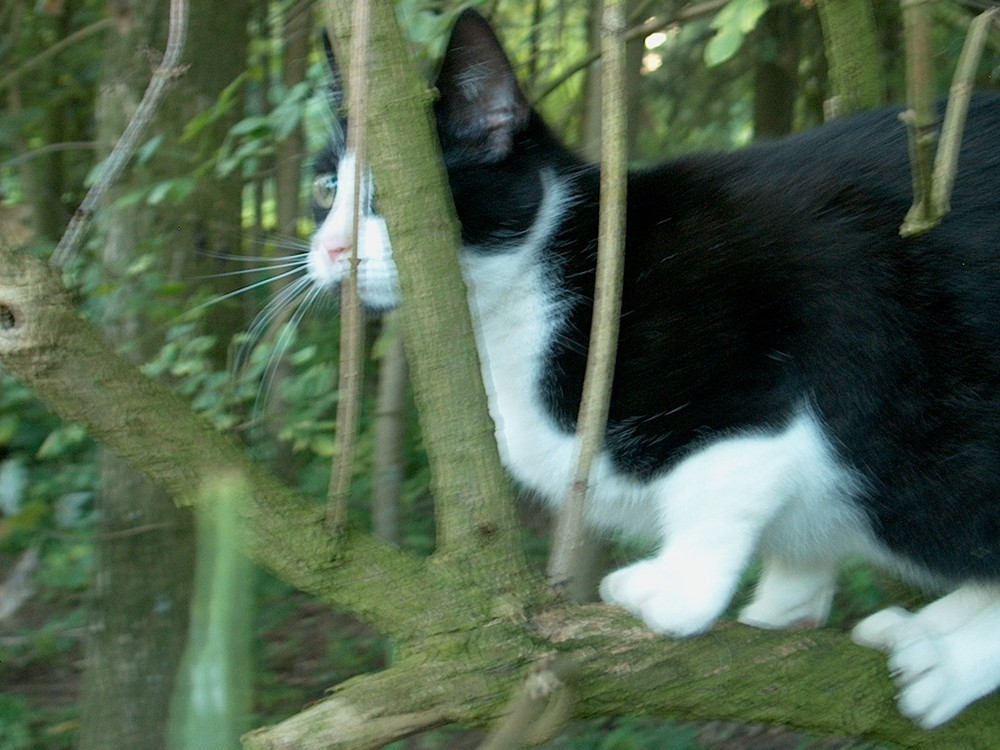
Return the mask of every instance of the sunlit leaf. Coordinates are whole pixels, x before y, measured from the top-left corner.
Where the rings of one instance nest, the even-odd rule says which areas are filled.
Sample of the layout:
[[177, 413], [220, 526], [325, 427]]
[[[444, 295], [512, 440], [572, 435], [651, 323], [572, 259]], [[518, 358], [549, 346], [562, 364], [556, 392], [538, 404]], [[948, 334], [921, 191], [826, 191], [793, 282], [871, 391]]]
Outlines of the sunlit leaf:
[[760, 18], [768, 9], [768, 0], [733, 0], [720, 10], [711, 23], [711, 27], [716, 30], [716, 34], [705, 47], [705, 63], [710, 67], [720, 64], [733, 57], [742, 45], [746, 35], [754, 30]]

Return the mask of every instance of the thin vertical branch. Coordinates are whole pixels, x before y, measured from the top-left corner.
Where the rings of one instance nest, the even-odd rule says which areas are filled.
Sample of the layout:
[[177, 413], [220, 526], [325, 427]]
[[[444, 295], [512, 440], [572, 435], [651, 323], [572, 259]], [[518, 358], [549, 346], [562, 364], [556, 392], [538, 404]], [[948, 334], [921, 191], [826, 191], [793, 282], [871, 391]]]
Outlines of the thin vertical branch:
[[[934, 147], [937, 134], [934, 125], [933, 110], [922, 116], [912, 112], [904, 113], [903, 118], [910, 126], [911, 159], [914, 176], [914, 202], [900, 229], [901, 236], [912, 236], [934, 229], [950, 210], [950, 199], [956, 173], [963, 131], [972, 90], [972, 80], [978, 67], [991, 25], [997, 20], [1000, 9], [994, 8], [979, 15], [971, 23], [950, 88], [948, 103], [941, 131], [940, 147], [935, 155]], [[923, 91], [911, 94], [911, 105], [915, 101], [922, 106], [931, 107], [930, 84], [927, 83]], [[915, 56], [930, 57], [930, 47], [922, 44], [911, 50], [908, 26], [907, 58]], [[929, 73], [922, 73], [923, 63], [915, 63], [915, 81], [913, 87], [926, 75], [929, 81]], [[918, 38], [928, 35], [927, 28], [917, 31]], [[929, 19], [923, 18], [918, 23], [929, 24]]]
[[624, 261], [625, 209], [627, 172], [626, 53], [624, 0], [605, 0], [602, 18], [602, 55], [603, 59], [602, 126], [604, 146], [602, 154], [598, 252], [594, 307], [587, 367], [577, 429], [580, 445], [580, 455], [568, 497], [559, 515], [548, 568], [549, 580], [556, 586], [566, 585], [579, 565], [579, 558], [585, 541], [585, 507], [594, 463], [603, 445], [615, 362], [620, 311], [622, 272]]
[[933, 196], [934, 203], [944, 215], [950, 210], [950, 198], [956, 172], [962, 136], [972, 88], [972, 80], [978, 67], [991, 25], [1000, 17], [1000, 9], [994, 8], [977, 16], [972, 23], [962, 50], [950, 90], [949, 100], [942, 128], [940, 146], [935, 162]]
[[933, 0], [901, 0], [906, 50], [906, 69], [908, 109], [899, 116], [908, 128], [914, 200], [900, 231], [904, 236], [926, 230], [937, 223], [932, 195], [932, 171], [937, 136], [936, 119], [933, 101], [933, 82], [930, 4]]
[[104, 164], [99, 177], [90, 189], [69, 223], [50, 259], [50, 265], [61, 268], [78, 252], [91, 219], [111, 186], [115, 183], [130, 160], [161, 102], [170, 82], [184, 71], [180, 63], [186, 38], [188, 13], [188, 0], [170, 0], [168, 38], [162, 62], [154, 71], [151, 80], [135, 113]]
[[367, 104], [366, 100], [370, 31], [370, 0], [356, 0], [353, 7], [348, 102], [348, 110], [351, 121], [347, 136], [347, 148], [354, 156], [353, 194], [350, 271], [341, 288], [341, 357], [339, 367], [339, 397], [336, 422], [336, 439], [327, 500], [326, 525], [331, 534], [341, 533], [347, 518], [347, 511], [360, 415], [361, 390], [363, 375], [364, 323], [358, 295], [357, 271], [359, 263], [359, 248], [362, 241], [361, 225], [365, 204]]

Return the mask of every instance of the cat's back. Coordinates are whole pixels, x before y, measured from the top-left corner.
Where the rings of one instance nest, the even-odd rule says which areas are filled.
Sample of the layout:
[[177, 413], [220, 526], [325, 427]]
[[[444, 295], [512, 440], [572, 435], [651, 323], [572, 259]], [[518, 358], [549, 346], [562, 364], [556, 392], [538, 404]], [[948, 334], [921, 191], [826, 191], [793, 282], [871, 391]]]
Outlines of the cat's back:
[[[817, 214], [847, 191], [866, 197], [882, 196], [888, 203], [887, 211], [912, 202], [912, 184], [907, 129], [900, 119], [902, 107], [891, 107], [844, 117], [805, 132], [780, 139], [761, 142], [733, 152], [698, 154], [679, 159], [636, 173], [632, 179], [636, 187], [632, 194], [642, 204], [658, 192], [647, 188], [657, 183], [681, 185], [681, 191], [670, 190], [669, 199], [690, 199], [687, 205], [704, 207], [714, 196], [740, 202], [749, 209], [779, 210], [784, 217], [794, 210]], [[958, 215], [965, 221], [971, 212], [993, 207], [1000, 178], [1000, 92], [973, 96], [965, 125], [952, 204]], [[944, 102], [939, 103], [939, 117], [944, 115]], [[980, 218], [987, 220], [994, 218], [985, 214]], [[771, 219], [770, 212], [760, 218]]]

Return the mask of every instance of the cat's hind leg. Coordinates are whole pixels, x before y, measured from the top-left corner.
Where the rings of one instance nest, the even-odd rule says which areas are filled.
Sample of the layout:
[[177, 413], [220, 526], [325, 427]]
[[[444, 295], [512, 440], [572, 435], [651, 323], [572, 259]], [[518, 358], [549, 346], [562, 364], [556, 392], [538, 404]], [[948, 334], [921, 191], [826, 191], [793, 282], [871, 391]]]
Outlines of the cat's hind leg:
[[765, 558], [762, 572], [750, 604], [743, 608], [738, 618], [740, 622], [757, 627], [771, 629], [781, 629], [799, 627], [817, 627], [824, 624], [829, 614], [835, 589], [838, 565], [831, 563], [802, 564], [775, 556]]
[[1000, 587], [967, 585], [912, 614], [898, 608], [884, 610], [865, 619], [856, 626], [852, 635], [856, 642], [888, 652], [890, 673], [899, 690], [897, 698], [900, 712], [925, 728], [932, 728], [950, 720], [969, 704], [1000, 688]]
[[658, 489], [660, 517], [666, 541], [657, 556], [631, 565], [607, 576], [600, 586], [603, 601], [621, 606], [640, 617], [655, 632], [686, 637], [708, 629], [726, 608], [765, 528], [782, 508], [813, 489], [818, 476], [828, 479], [840, 471], [827, 450], [820, 427], [806, 414], [775, 435], [753, 434], [722, 439], [689, 456], [662, 480]]

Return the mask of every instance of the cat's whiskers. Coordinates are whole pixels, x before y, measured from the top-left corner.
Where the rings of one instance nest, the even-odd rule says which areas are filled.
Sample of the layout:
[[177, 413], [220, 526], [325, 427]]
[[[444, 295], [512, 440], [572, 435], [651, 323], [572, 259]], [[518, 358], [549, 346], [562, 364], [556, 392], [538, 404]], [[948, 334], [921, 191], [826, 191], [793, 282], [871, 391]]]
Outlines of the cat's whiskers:
[[263, 341], [269, 337], [269, 333], [280, 320], [283, 313], [298, 306], [309, 287], [311, 282], [308, 276], [302, 276], [289, 284], [275, 294], [254, 318], [234, 358], [232, 369], [232, 377], [238, 377], [245, 367], [253, 350]]
[[[261, 383], [251, 411], [251, 424], [257, 424], [261, 418], [277, 378], [281, 363], [284, 359], [286, 353], [293, 343], [300, 324], [305, 315], [323, 293], [323, 289], [311, 285], [308, 277], [297, 281], [267, 305], [251, 327], [251, 331], [266, 332], [276, 321], [281, 327], [270, 353], [261, 379]], [[293, 305], [295, 309], [290, 318], [282, 324], [277, 320], [280, 314]]]

